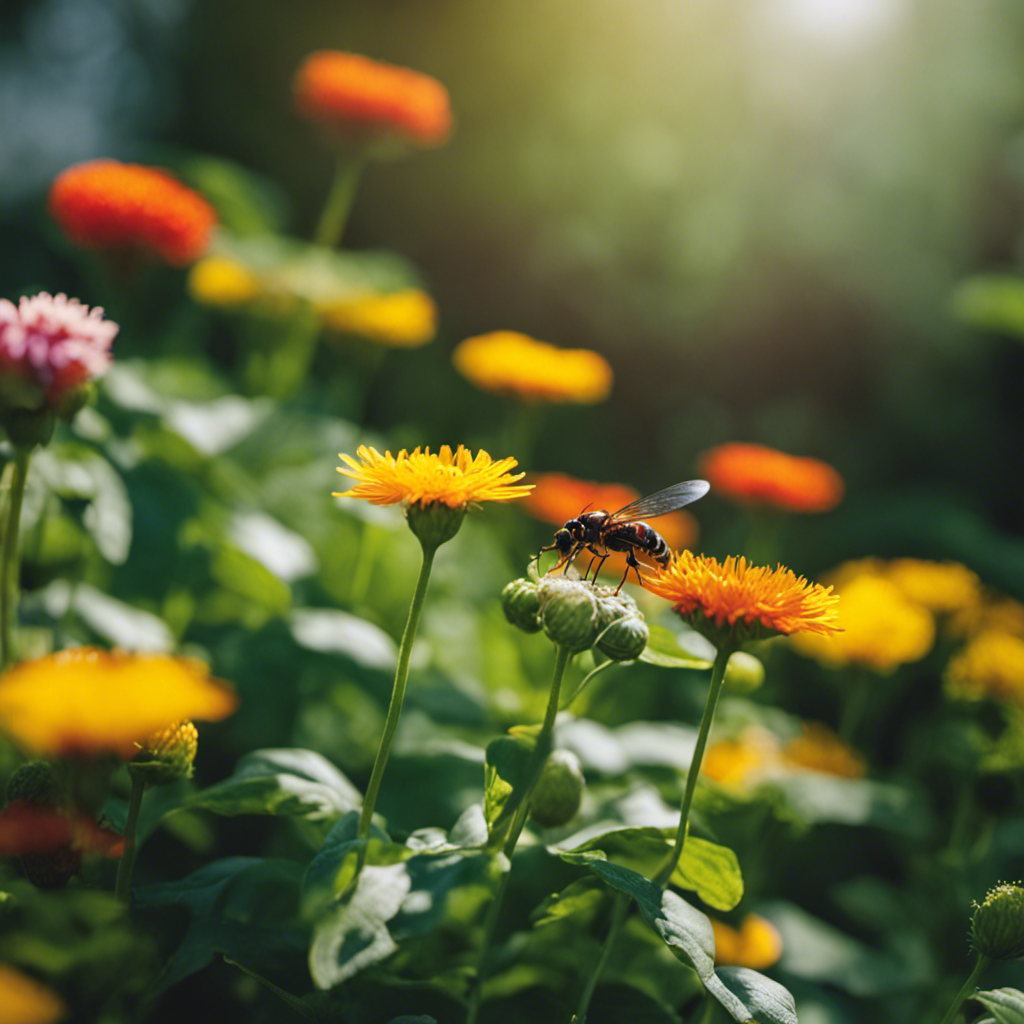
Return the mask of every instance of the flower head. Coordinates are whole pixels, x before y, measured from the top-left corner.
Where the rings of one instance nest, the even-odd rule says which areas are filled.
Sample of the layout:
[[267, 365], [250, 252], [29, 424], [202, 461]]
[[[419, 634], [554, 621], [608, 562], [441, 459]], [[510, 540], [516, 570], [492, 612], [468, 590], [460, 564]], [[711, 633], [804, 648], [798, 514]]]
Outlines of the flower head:
[[599, 353], [583, 349], [562, 349], [515, 332], [500, 331], [467, 339], [458, 345], [453, 354], [453, 361], [459, 372], [479, 388], [488, 392], [513, 396], [528, 402], [560, 402], [591, 404], [603, 401], [610, 394], [613, 377], [611, 366]]
[[31, 297], [23, 297], [16, 308], [9, 300], [0, 299], [0, 390], [5, 404], [16, 408], [33, 409], [56, 406], [70, 392], [103, 373], [111, 361], [110, 348], [119, 328], [115, 322], [103, 318], [103, 310], [97, 306], [91, 310], [76, 299], [69, 299], [64, 293], [53, 296], [44, 292]]
[[1024, 638], [1024, 604], [1003, 595], [987, 595], [983, 594], [977, 604], [954, 613], [949, 622], [950, 632], [960, 636], [970, 636], [990, 630], [1001, 632]]
[[747, 914], [741, 923], [738, 930], [714, 918], [710, 919], [714, 937], [716, 966], [736, 966], [762, 970], [772, 966], [778, 961], [782, 953], [782, 938], [773, 924], [759, 915]]
[[150, 785], [161, 785], [183, 778], [190, 778], [198, 748], [198, 731], [192, 722], [187, 720], [171, 724], [156, 731], [139, 744], [139, 752], [129, 765], [130, 774], [141, 777]]
[[1024, 640], [1014, 635], [993, 630], [987, 630], [977, 635], [948, 663], [945, 673], [945, 691], [953, 699], [976, 701], [988, 698], [1014, 705], [1024, 705]]
[[383, 137], [423, 146], [439, 145], [449, 136], [452, 125], [452, 115], [447, 91], [441, 83], [427, 75], [351, 53], [325, 50], [311, 53], [298, 69], [294, 81], [295, 106], [301, 115], [354, 142], [369, 141]]
[[866, 772], [865, 762], [850, 746], [825, 725], [815, 722], [803, 722], [801, 726], [801, 733], [783, 746], [781, 756], [784, 763], [801, 770], [815, 771], [825, 774], [849, 778], [862, 778]]
[[954, 614], [977, 606], [981, 599], [981, 586], [977, 575], [962, 564], [950, 561], [938, 562], [907, 558], [893, 559], [884, 568], [884, 574], [910, 599], [937, 614]]
[[54, 1024], [65, 1017], [66, 1006], [55, 994], [33, 979], [9, 965], [0, 964], [0, 1020], [5, 1024]]
[[831, 636], [801, 636], [794, 638], [793, 645], [796, 650], [829, 666], [858, 665], [879, 673], [890, 672], [902, 664], [919, 660], [931, 649], [935, 635], [934, 619], [930, 612], [915, 602], [908, 600], [897, 586], [886, 578], [869, 574], [855, 577], [839, 589], [841, 600], [837, 623], [843, 631]]
[[209, 306], [233, 309], [251, 302], [261, 294], [262, 286], [258, 277], [244, 264], [228, 257], [210, 255], [193, 264], [188, 276], [188, 290], [196, 302]]
[[134, 654], [83, 647], [20, 663], [0, 677], [0, 728], [27, 750], [41, 755], [89, 755], [112, 751], [128, 760], [138, 752], [139, 744], [155, 731], [184, 718], [220, 720], [234, 711], [238, 698], [225, 685], [211, 678], [202, 664], [193, 660], [154, 654]]
[[764, 505], [794, 512], [809, 513], [827, 512], [839, 504], [844, 492], [844, 482], [838, 472], [826, 463], [810, 458], [796, 457], [764, 446], [729, 442], [706, 453], [701, 461], [701, 472], [710, 482], [713, 490], [743, 504]]
[[404, 348], [416, 347], [426, 344], [434, 338], [437, 328], [437, 309], [431, 297], [419, 289], [408, 289], [386, 294], [371, 294], [343, 299], [327, 300], [317, 304], [318, 311], [326, 326], [332, 330], [356, 335], [391, 347]]
[[1024, 888], [1017, 884], [1003, 882], [991, 889], [980, 904], [975, 903], [971, 922], [970, 939], [974, 951], [995, 960], [1013, 960], [1024, 957]]
[[103, 159], [76, 165], [62, 172], [52, 184], [49, 196], [49, 210], [66, 235], [74, 242], [87, 248], [123, 250], [140, 250], [154, 254], [171, 265], [182, 266], [191, 263], [205, 252], [216, 217], [214, 210], [199, 194], [183, 185], [161, 169]]
[[709, 635], [714, 643], [732, 643], [803, 631], [829, 636], [839, 630], [837, 607], [838, 597], [830, 589], [811, 583], [781, 565], [774, 569], [752, 566], [742, 557], [728, 557], [722, 564], [713, 558], [684, 552], [675, 555], [667, 566], [643, 577], [647, 589], [671, 602], [675, 611], [693, 627]]

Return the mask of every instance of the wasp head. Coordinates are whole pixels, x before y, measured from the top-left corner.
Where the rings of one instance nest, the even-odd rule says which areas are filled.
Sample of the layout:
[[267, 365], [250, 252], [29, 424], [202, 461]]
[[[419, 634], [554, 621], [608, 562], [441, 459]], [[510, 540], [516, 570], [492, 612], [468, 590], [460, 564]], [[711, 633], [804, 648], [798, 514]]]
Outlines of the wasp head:
[[569, 522], [562, 528], [556, 531], [554, 538], [554, 545], [562, 556], [568, 555], [575, 543], [575, 539], [572, 530], [573, 525], [579, 526], [578, 522], [574, 520]]

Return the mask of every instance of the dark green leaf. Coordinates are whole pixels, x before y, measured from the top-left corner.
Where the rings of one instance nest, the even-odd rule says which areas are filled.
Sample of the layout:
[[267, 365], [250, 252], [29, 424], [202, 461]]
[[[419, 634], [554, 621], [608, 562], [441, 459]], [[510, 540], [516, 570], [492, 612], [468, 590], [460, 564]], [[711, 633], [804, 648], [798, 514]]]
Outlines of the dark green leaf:
[[605, 889], [599, 879], [587, 876], [573, 882], [560, 892], [547, 897], [533, 912], [531, 916], [535, 927], [541, 927], [574, 915], [594, 915], [605, 897]]
[[984, 1005], [991, 1013], [994, 1020], [999, 1024], [1024, 1024], [1024, 992], [1011, 988], [1000, 988], [1000, 989], [978, 992], [972, 997]]

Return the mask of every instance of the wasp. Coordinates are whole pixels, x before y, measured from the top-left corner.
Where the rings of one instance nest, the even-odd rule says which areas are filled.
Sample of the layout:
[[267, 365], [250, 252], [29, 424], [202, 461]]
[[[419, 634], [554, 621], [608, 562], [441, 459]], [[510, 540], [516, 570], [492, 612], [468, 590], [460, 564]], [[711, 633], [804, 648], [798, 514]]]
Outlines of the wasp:
[[626, 580], [631, 567], [635, 572], [638, 582], [642, 584], [635, 552], [642, 551], [663, 566], [668, 564], [670, 557], [668, 545], [662, 536], [644, 521], [671, 513], [697, 500], [709, 491], [710, 483], [700, 479], [681, 482], [630, 503], [613, 513], [603, 510], [584, 511], [577, 517], [568, 521], [555, 534], [554, 543], [541, 548], [536, 557], [545, 551], [558, 550], [560, 558], [550, 571], [569, 566], [585, 547], [593, 556], [583, 579], [587, 578], [595, 562], [594, 580], [611, 552], [626, 552], [627, 567], [615, 592], [617, 594]]

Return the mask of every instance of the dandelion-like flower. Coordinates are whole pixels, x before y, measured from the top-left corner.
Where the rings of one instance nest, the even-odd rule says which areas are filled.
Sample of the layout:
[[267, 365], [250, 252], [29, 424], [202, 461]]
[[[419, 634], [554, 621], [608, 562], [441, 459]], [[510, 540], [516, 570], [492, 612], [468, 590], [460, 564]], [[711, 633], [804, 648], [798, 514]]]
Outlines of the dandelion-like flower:
[[165, 171], [156, 168], [104, 159], [76, 165], [62, 172], [52, 184], [48, 203], [50, 212], [67, 236], [77, 244], [93, 249], [141, 251], [154, 254], [169, 264], [183, 266], [193, 262], [206, 251], [217, 218], [213, 208], [199, 194], [183, 185]]
[[30, 752], [42, 755], [92, 755], [110, 751], [130, 760], [148, 736], [172, 723], [185, 719], [219, 720], [234, 712], [238, 698], [226, 685], [210, 677], [205, 666], [195, 660], [155, 654], [136, 654], [83, 647], [20, 663], [0, 677], [0, 729]]
[[556, 402], [592, 404], [605, 400], [611, 392], [613, 376], [610, 364], [596, 352], [583, 349], [563, 349], [512, 331], [501, 331], [465, 339], [453, 352], [453, 362], [459, 372], [480, 389], [493, 393], [512, 396], [527, 402]]
[[437, 309], [431, 297], [419, 289], [407, 289], [389, 294], [375, 294], [325, 301], [317, 304], [317, 309], [326, 326], [332, 330], [356, 335], [391, 347], [408, 348], [424, 345], [434, 338], [437, 328]]
[[747, 914], [737, 930], [714, 918], [710, 918], [715, 944], [715, 965], [744, 967], [756, 970], [763, 970], [775, 964], [781, 956], [783, 946], [781, 936], [775, 926], [765, 918], [755, 914]]
[[451, 134], [452, 116], [447, 89], [436, 79], [413, 70], [376, 61], [353, 53], [326, 50], [311, 53], [298, 69], [294, 81], [295, 106], [301, 115], [354, 142], [389, 137], [420, 146], [433, 146], [442, 143]]
[[768, 506], [799, 513], [819, 513], [831, 510], [841, 501], [844, 491], [844, 482], [839, 473], [826, 463], [810, 458], [796, 457], [774, 449], [754, 444], [730, 443], [716, 447], [704, 455], [701, 461], [701, 473], [711, 484], [712, 490], [743, 504]]
[[1024, 705], [1024, 640], [1014, 635], [987, 629], [973, 638], [947, 665], [945, 673], [945, 691], [950, 697], [961, 700], [976, 701], [988, 698], [1012, 705]]
[[111, 362], [110, 349], [119, 328], [117, 324], [104, 318], [101, 307], [90, 309], [77, 300], [62, 294], [54, 296], [44, 292], [31, 297], [23, 297], [17, 306], [5, 299], [0, 299], [0, 394], [4, 404], [15, 408], [32, 409], [58, 405], [68, 393], [103, 373]]
[[729, 557], [723, 562], [684, 551], [675, 555], [667, 566], [644, 576], [644, 584], [647, 589], [671, 602], [674, 610], [694, 628], [709, 636], [717, 645], [804, 631], [827, 636], [839, 631], [837, 597], [830, 589], [809, 582], [781, 565], [774, 569], [749, 565], [744, 557]]

